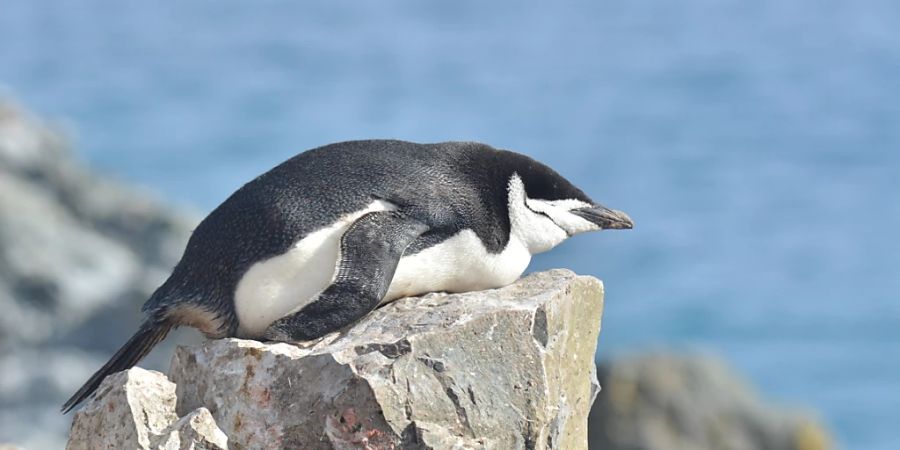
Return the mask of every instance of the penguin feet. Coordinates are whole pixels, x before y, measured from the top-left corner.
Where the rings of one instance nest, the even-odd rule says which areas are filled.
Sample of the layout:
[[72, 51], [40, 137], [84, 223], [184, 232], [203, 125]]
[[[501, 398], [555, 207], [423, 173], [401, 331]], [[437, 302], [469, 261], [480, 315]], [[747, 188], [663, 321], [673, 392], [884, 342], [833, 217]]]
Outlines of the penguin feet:
[[287, 342], [306, 341], [318, 338], [352, 324], [377, 307], [386, 294], [398, 262], [408, 245], [430, 228], [419, 221], [408, 218], [396, 211], [368, 213], [359, 219], [344, 233], [341, 243], [341, 256], [335, 280], [318, 297], [298, 311], [281, 318], [270, 325], [262, 336], [266, 339]]
[[295, 338], [290, 329], [285, 329], [283, 325], [276, 326], [277, 322], [266, 329], [261, 339], [265, 341], [284, 342], [291, 343], [306, 342], [302, 339]]
[[308, 343], [313, 346], [314, 342], [323, 336], [314, 332], [315, 326], [310, 326], [303, 316], [298, 317], [299, 313], [284, 317], [271, 324], [265, 331], [262, 338], [267, 341], [271, 341], [293, 343]]
[[324, 291], [312, 302], [300, 310], [273, 322], [266, 330], [263, 335], [263, 339], [284, 342], [310, 341], [322, 337], [354, 323], [367, 313], [376, 307], [380, 299], [360, 289], [351, 283], [334, 283]]

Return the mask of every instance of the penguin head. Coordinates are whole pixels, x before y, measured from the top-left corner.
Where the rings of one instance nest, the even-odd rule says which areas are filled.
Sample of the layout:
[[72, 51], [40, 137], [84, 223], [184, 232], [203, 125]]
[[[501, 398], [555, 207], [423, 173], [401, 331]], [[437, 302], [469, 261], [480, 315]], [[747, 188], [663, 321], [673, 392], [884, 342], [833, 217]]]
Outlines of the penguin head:
[[594, 201], [582, 191], [552, 169], [525, 156], [508, 180], [508, 201], [512, 233], [522, 240], [532, 254], [538, 253], [551, 249], [567, 238], [584, 232], [608, 229], [631, 229], [634, 223], [626, 213], [608, 208]]

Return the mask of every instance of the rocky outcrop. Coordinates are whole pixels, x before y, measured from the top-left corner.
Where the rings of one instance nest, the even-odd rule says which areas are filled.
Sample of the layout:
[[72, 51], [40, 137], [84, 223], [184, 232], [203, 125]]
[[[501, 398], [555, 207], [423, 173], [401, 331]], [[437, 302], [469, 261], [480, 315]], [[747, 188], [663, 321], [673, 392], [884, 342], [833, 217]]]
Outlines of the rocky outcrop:
[[702, 450], [822, 450], [831, 448], [830, 439], [819, 423], [809, 414], [785, 409], [763, 403], [747, 385], [720, 362], [706, 357], [690, 357], [658, 354], [619, 360], [599, 365], [598, 374], [604, 390], [590, 416], [590, 448], [608, 450], [658, 450], [669, 449]]
[[196, 219], [158, 203], [149, 195], [88, 170], [72, 158], [64, 138], [56, 129], [22, 111], [13, 104], [0, 100], [0, 310], [0, 420], [0, 437], [33, 448], [60, 448], [69, 419], [58, 414], [59, 405], [132, 334], [140, 317], [139, 306], [172, 269]]
[[[267, 449], [290, 448], [319, 449], [395, 448], [584, 449], [587, 444], [587, 415], [598, 389], [593, 361], [603, 303], [602, 284], [594, 278], [577, 276], [567, 270], [536, 273], [502, 289], [462, 294], [432, 294], [419, 298], [402, 299], [379, 309], [342, 334], [333, 334], [309, 346], [230, 339], [212, 341], [199, 346], [178, 348], [168, 377], [177, 385], [177, 414], [186, 417], [207, 409], [234, 449]], [[111, 382], [76, 416], [70, 448], [89, 448], [112, 439], [154, 443], [144, 435], [162, 436], [176, 417], [168, 412], [173, 399], [170, 386], [165, 384], [144, 389], [131, 399], [118, 386], [131, 381], [120, 376]], [[155, 396], [165, 413], [150, 412], [146, 395]], [[135, 418], [161, 417], [155, 425], [134, 426]]]

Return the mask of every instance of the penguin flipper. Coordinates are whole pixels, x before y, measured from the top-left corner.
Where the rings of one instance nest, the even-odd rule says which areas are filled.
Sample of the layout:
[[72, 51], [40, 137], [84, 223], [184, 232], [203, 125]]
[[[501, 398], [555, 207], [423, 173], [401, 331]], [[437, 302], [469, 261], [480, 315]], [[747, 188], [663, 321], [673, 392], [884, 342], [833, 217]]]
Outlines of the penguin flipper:
[[264, 333], [263, 338], [275, 341], [302, 341], [314, 339], [349, 325], [376, 308], [386, 294], [400, 259], [408, 246], [418, 237], [429, 229], [428, 225], [406, 216], [400, 211], [371, 212], [361, 217], [349, 227], [342, 237], [338, 273], [334, 280], [316, 299], [299, 310], [272, 323]]

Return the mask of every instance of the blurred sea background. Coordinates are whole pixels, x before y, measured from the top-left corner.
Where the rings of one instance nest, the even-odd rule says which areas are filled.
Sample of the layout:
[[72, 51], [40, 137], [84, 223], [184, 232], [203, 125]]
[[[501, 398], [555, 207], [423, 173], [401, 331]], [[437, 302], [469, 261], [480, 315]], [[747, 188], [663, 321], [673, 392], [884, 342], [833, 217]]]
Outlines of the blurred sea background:
[[166, 3], [100, 0], [4, 0], [0, 6], [0, 94], [64, 123], [88, 165], [158, 192], [163, 199], [206, 212], [249, 179], [300, 151], [335, 141], [365, 138], [396, 138], [417, 141], [474, 140], [526, 153], [557, 169], [598, 200], [635, 218], [636, 230], [578, 237], [535, 259], [530, 270], [564, 266], [605, 280], [607, 299], [598, 357], [604, 359], [650, 349], [698, 350], [721, 356], [751, 379], [766, 396], [817, 409], [844, 449], [900, 449], [900, 238], [900, 2], [889, 0], [736, 0], [524, 2], [233, 1]]

